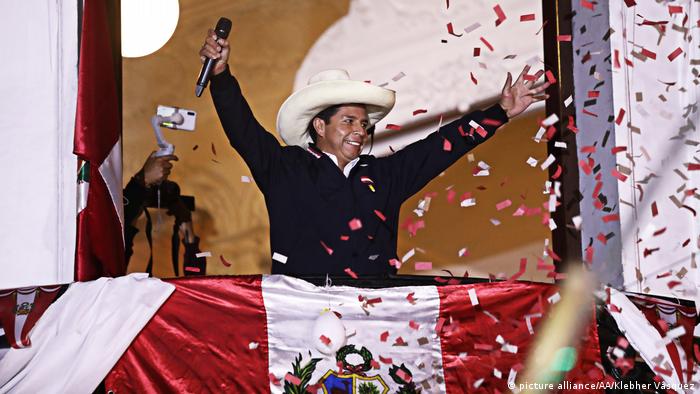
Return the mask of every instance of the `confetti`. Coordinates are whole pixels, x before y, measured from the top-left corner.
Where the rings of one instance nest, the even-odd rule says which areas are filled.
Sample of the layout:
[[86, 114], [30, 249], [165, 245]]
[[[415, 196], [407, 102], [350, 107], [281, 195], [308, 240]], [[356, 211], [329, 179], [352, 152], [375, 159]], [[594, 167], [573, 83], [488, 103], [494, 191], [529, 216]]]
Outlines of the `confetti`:
[[293, 385], [297, 385], [297, 386], [301, 384], [301, 379], [295, 376], [288, 372], [285, 376], [285, 379], [283, 379]]
[[496, 207], [497, 211], [500, 211], [512, 205], [512, 201], [510, 199], [506, 199], [506, 200], [500, 202], [496, 204]]
[[392, 124], [387, 124], [386, 127], [386, 129], [390, 130], [399, 131], [401, 130], [401, 126], [400, 125]]
[[413, 320], [410, 320], [409, 323], [409, 327], [414, 330], [419, 330], [420, 326], [420, 325]]
[[470, 78], [471, 80], [474, 85], [478, 85], [478, 82], [476, 78], [473, 74], [474, 73], [470, 72]]
[[385, 358], [380, 355], [379, 354], [379, 359], [382, 363], [390, 365], [394, 363], [393, 362], [392, 358]]
[[481, 24], [477, 22], [469, 26], [464, 29], [465, 33], [469, 34], [470, 33], [475, 30], [482, 26], [481, 25]]
[[386, 331], [381, 334], [380, 335], [380, 341], [382, 342], [386, 342], [388, 338], [390, 332]]
[[220, 260], [223, 265], [227, 267], [229, 267], [233, 265], [225, 259], [223, 255], [220, 255]]
[[277, 252], [274, 252], [272, 258], [272, 260], [276, 261], [283, 264], [286, 264], [288, 257]]
[[358, 279], [358, 275], [350, 268], [349, 267], [344, 269], [344, 272], [354, 279]]
[[572, 38], [572, 36], [570, 35], [557, 35], [557, 41], [560, 42], [570, 42]]
[[251, 181], [251, 179], [247, 176], [241, 176], [241, 182], [244, 183], [250, 183]]
[[384, 214], [380, 211], [376, 210], [374, 210], [375, 215], [381, 220], [384, 221], [386, 221], [386, 218]]
[[256, 342], [250, 342], [248, 346], [250, 350], [254, 350], [258, 348], [259, 344]]
[[443, 145], [443, 150], [447, 152], [451, 151], [452, 149], [452, 145], [450, 141], [448, 139], [444, 138]]
[[351, 220], [350, 220], [348, 224], [351, 230], [354, 231], [358, 230], [362, 228], [362, 224], [360, 220], [360, 219], [355, 218]]
[[495, 26], [499, 26], [502, 22], [506, 20], [507, 17], [501, 8], [498, 4], [497, 5], [493, 7], [493, 9], [497, 16], [497, 20], [495, 22]]
[[211, 257], [211, 252], [207, 252], [209, 251], [205, 252], [196, 253], [195, 257], [197, 258], [206, 257]]
[[481, 49], [479, 47], [475, 47], [473, 50], [473, 57], [479, 57], [480, 55]]
[[411, 249], [402, 257], [401, 262], [404, 263], [415, 255], [415, 249]]
[[549, 155], [545, 161], [540, 165], [541, 170], [544, 170], [548, 168], [556, 159], [552, 154], [549, 154]]
[[454, 31], [452, 23], [451, 22], [447, 24], [447, 30], [449, 34], [458, 37], [460, 37], [464, 34], [456, 34]]
[[624, 108], [620, 108], [617, 116], [615, 122], [618, 126], [621, 125], [623, 119], [625, 114], [625, 112]]
[[427, 109], [417, 109], [413, 111], [413, 116], [414, 116], [428, 112], [427, 111]]
[[535, 19], [535, 14], [524, 14], [520, 16], [520, 20], [521, 22], [530, 21], [534, 21]]
[[479, 305], [479, 301], [475, 290], [474, 288], [469, 288], [468, 291], [468, 295], [472, 306], [474, 306]]
[[479, 38], [489, 50], [493, 52], [494, 50], [494, 48], [483, 36]]
[[466, 248], [461, 248], [458, 252], [458, 257], [463, 257], [468, 256], [468, 249]]
[[671, 53], [668, 56], [669, 61], [672, 61], [682, 53], [683, 53], [683, 50], [679, 47], [678, 47]]
[[539, 162], [535, 159], [531, 157], [529, 157], [526, 162], [529, 165], [534, 168], [537, 164]]
[[551, 70], [547, 70], [545, 73], [546, 78], [549, 83], [551, 84], [555, 84], [557, 81], [555, 77]]
[[392, 77], [392, 81], [396, 82], [400, 80], [401, 79], [406, 76], [404, 72], [399, 72], [396, 76]]
[[415, 265], [415, 269], [416, 271], [420, 271], [431, 270], [432, 268], [432, 262], [416, 262]]
[[327, 337], [324, 335], [320, 335], [319, 339], [320, 339], [321, 342], [327, 346], [329, 346], [331, 344], [331, 340]]

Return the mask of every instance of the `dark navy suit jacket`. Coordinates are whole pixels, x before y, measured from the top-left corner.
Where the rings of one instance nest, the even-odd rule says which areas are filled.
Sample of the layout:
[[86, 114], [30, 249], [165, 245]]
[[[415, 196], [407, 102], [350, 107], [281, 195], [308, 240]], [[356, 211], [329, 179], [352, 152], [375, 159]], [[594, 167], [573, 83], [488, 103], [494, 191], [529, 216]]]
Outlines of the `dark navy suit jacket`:
[[[476, 111], [443, 126], [439, 130], [387, 157], [362, 155], [347, 179], [332, 160], [313, 146], [307, 149], [296, 146], [281, 146], [275, 137], [259, 124], [242, 94], [238, 83], [228, 70], [211, 79], [211, 94], [222, 125], [233, 148], [242, 156], [264, 196], [269, 215], [271, 252], [287, 256], [285, 264], [273, 260], [272, 273], [300, 276], [304, 275], [343, 274], [347, 267], [359, 275], [379, 275], [397, 272], [389, 261], [397, 257], [397, 241], [400, 205], [470, 150], [491, 136], [500, 124], [507, 122], [507, 116], [499, 104], [482, 111]], [[362, 228], [352, 231], [348, 222], [359, 218]], [[486, 130], [474, 131], [469, 125], [471, 119], [477, 122]], [[452, 144], [449, 151], [444, 150], [445, 138]]]

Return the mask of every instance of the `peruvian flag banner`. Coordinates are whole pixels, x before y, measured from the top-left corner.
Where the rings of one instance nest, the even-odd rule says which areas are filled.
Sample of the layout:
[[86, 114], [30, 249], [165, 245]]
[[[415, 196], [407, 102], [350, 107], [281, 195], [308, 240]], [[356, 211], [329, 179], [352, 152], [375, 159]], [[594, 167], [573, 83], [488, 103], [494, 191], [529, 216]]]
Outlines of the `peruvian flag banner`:
[[0, 326], [4, 331], [9, 343], [12, 348], [18, 349], [31, 346], [29, 334], [34, 325], [49, 306], [55, 299], [62, 285], [53, 286], [37, 287], [4, 290], [0, 290]]
[[105, 0], [84, 1], [79, 61], [78, 92], [74, 145], [74, 152], [79, 158], [77, 237], [75, 279], [79, 281], [91, 280], [103, 276], [117, 276], [125, 274], [126, 268], [124, 256], [123, 221], [121, 146], [121, 123], [107, 14]]
[[[140, 333], [106, 378], [106, 389], [118, 393], [136, 392], [385, 393], [437, 392], [444, 393], [484, 392], [507, 392], [521, 371], [539, 324], [550, 308], [559, 299], [558, 288], [552, 285], [518, 282], [487, 283], [467, 285], [401, 287], [372, 289], [337, 286], [318, 287], [299, 279], [278, 275], [267, 276], [186, 278], [168, 280], [177, 289]], [[601, 369], [597, 330], [594, 322], [588, 328], [578, 352], [578, 362], [565, 379], [571, 383], [599, 383], [604, 375]]]

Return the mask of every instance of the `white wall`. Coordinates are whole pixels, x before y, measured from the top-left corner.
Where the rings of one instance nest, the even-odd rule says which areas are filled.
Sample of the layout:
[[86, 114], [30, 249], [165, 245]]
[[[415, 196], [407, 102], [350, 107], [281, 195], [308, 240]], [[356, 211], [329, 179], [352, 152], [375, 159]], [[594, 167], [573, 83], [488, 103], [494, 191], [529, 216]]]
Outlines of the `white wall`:
[[4, 1], [0, 15], [0, 53], [4, 54], [0, 66], [0, 154], [0, 271], [0, 289], [32, 285], [71, 282], [73, 278], [76, 212], [76, 159], [72, 153], [77, 85], [77, 1], [26, 1]]
[[[699, 91], [697, 78], [700, 61], [698, 46], [700, 36], [696, 22], [700, 15], [700, 2], [685, 0], [671, 3], [642, 1], [630, 8], [620, 1], [610, 1], [610, 23], [615, 32], [611, 37], [614, 116], [618, 117], [621, 108], [626, 112], [619, 125], [614, 125], [616, 146], [627, 146], [627, 153], [617, 153], [618, 170], [631, 169], [627, 181], [618, 181], [622, 245], [622, 265], [626, 290], [692, 299], [696, 297], [697, 286], [700, 282], [700, 272], [697, 267], [700, 226], [700, 202], [700, 192], [693, 188], [700, 188], [700, 171], [688, 171], [688, 163], [700, 164], [700, 112], [697, 106]], [[654, 26], [641, 24], [644, 19], [651, 21], [667, 21], [663, 36]], [[678, 47], [684, 52], [672, 61], [667, 57]], [[671, 14], [669, 6], [680, 6], [682, 12]], [[642, 53], [642, 48], [656, 54], [655, 59]], [[614, 63], [615, 52], [619, 52], [619, 67]], [[659, 215], [653, 216], [652, 206], [655, 202]], [[632, 66], [626, 64], [625, 58], [632, 62]], [[687, 14], [688, 20], [683, 27], [683, 21]]]

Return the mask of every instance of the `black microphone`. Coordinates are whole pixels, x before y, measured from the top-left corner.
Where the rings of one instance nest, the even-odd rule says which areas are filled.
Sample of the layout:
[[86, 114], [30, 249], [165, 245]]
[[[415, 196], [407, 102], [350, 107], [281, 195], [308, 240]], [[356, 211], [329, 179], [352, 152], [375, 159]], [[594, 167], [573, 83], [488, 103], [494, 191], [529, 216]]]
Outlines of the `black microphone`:
[[[200, 71], [196, 84], [195, 93], [197, 97], [200, 97], [204, 89], [208, 84], [211, 72], [217, 60], [215, 59], [207, 58]], [[232, 21], [222, 16], [217, 23], [215, 30], [217, 40], [220, 38], [226, 39], [230, 32], [232, 25]]]

